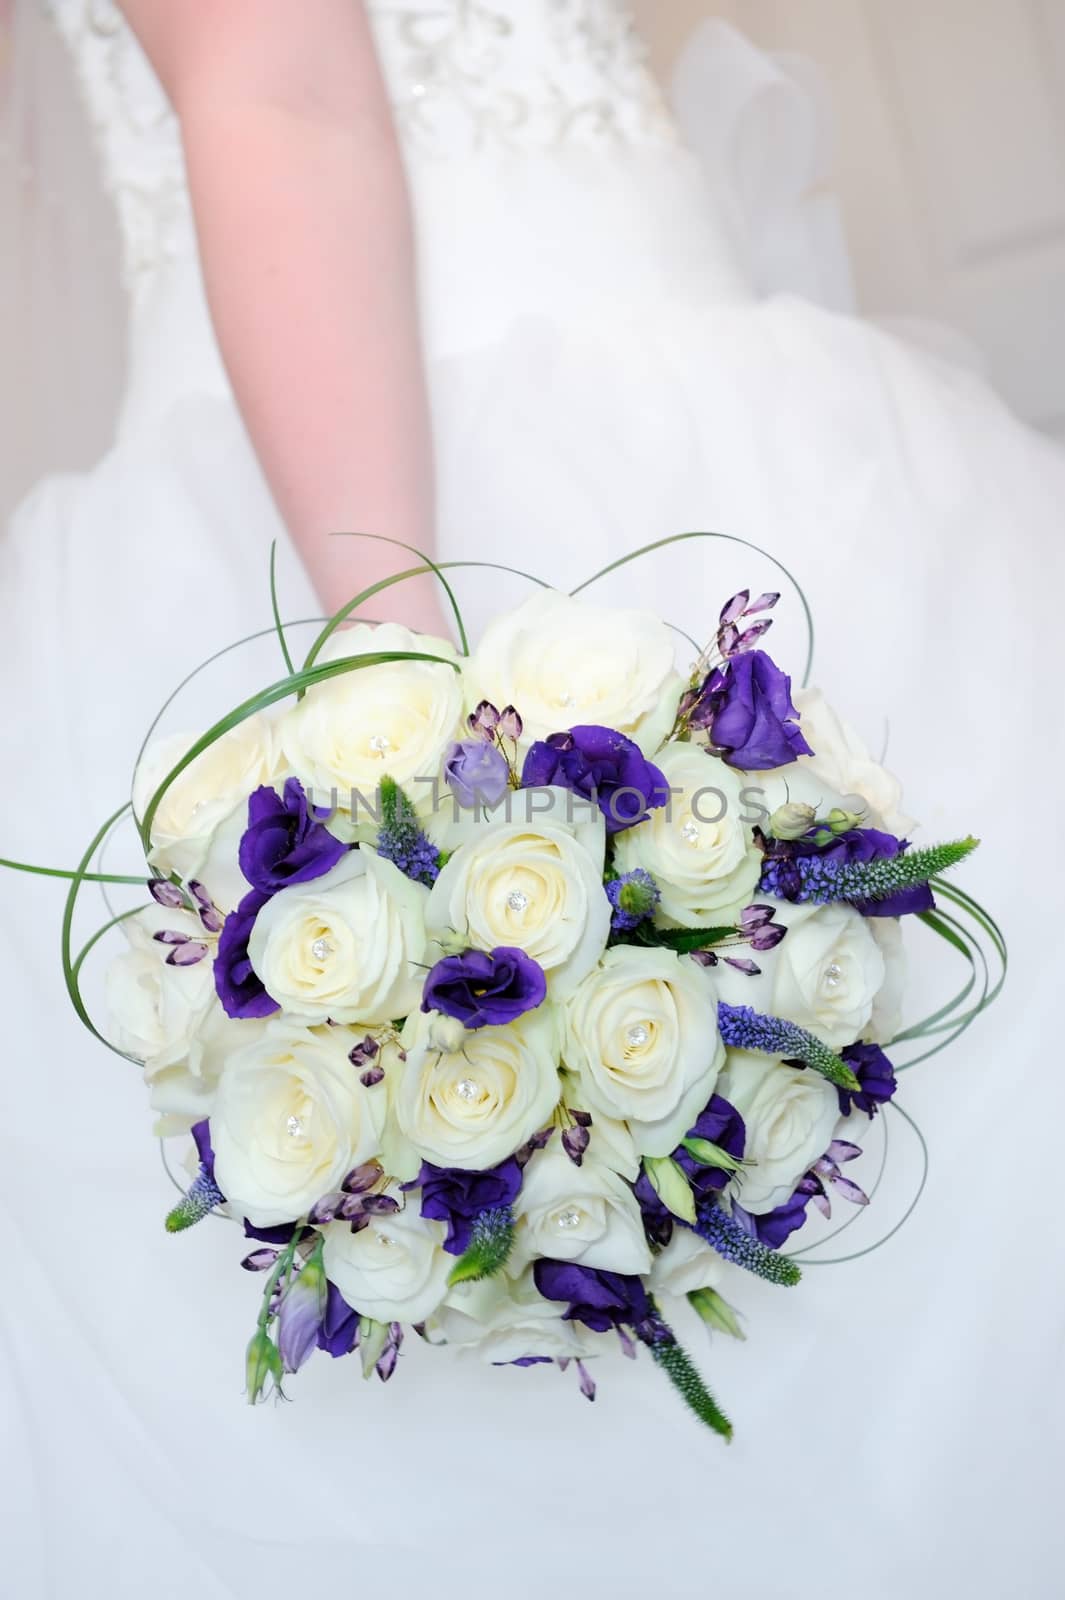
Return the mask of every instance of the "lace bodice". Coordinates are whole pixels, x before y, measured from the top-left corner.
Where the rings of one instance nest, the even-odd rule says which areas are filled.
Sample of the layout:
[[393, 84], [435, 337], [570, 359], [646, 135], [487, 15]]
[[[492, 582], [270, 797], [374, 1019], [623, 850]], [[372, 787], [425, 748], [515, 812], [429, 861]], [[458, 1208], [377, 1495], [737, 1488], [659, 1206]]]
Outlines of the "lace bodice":
[[[674, 140], [674, 127], [648, 70], [627, 8], [617, 0], [437, 0], [433, 5], [408, 0], [381, 0], [368, 5], [409, 161], [418, 163], [497, 155], [511, 149], [548, 149], [567, 143], [604, 146]], [[157, 78], [113, 0], [50, 0], [50, 9], [72, 52], [102, 148], [106, 181], [118, 207], [128, 277], [133, 279], [171, 258], [195, 251], [178, 125]]]

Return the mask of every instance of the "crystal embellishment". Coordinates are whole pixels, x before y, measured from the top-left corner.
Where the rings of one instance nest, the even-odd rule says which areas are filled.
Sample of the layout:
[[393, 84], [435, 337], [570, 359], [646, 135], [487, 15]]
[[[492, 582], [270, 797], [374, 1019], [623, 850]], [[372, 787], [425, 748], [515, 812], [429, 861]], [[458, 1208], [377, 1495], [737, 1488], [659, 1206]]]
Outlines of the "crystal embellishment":
[[322, 936], [315, 939], [311, 945], [311, 954], [318, 963], [324, 963], [334, 948], [331, 943], [326, 937]]
[[391, 747], [391, 742], [386, 735], [376, 734], [371, 736], [368, 742], [370, 750], [375, 755], [383, 759]]
[[700, 829], [695, 821], [688, 819], [682, 826], [680, 830], [682, 837], [688, 842], [694, 844], [700, 839]]
[[578, 1226], [582, 1220], [582, 1213], [575, 1209], [567, 1209], [557, 1214], [556, 1220], [559, 1230], [568, 1231]]
[[456, 1082], [454, 1086], [456, 1094], [464, 1101], [468, 1103], [476, 1099], [480, 1091], [479, 1086], [475, 1081], [469, 1078], [465, 1078]]
[[299, 1117], [294, 1114], [288, 1117], [285, 1126], [289, 1137], [294, 1139], [302, 1137], [304, 1133], [304, 1125]]
[[842, 977], [842, 968], [838, 962], [833, 961], [825, 968], [824, 977], [825, 985], [830, 988], [834, 988], [838, 986]]
[[634, 1024], [628, 1028], [626, 1036], [628, 1044], [632, 1047], [637, 1048], [646, 1044], [650, 1036], [648, 1028], [642, 1024]]
[[506, 903], [509, 909], [515, 912], [520, 913], [527, 909], [529, 902], [528, 898], [521, 890], [514, 890], [506, 895]]

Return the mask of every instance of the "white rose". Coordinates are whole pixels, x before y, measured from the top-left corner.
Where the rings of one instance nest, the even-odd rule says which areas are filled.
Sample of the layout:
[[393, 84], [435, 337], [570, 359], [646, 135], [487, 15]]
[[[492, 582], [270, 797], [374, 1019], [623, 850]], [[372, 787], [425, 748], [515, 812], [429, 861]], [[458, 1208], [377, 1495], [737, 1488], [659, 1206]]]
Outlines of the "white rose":
[[751, 821], [756, 811], [741, 795], [747, 780], [697, 745], [677, 742], [667, 746], [654, 758], [674, 793], [668, 805], [651, 811], [648, 820], [616, 835], [614, 860], [620, 874], [643, 868], [655, 878], [661, 897], [655, 920], [660, 926], [707, 927], [732, 921], [750, 901], [761, 872], [761, 857], [753, 843]]
[[861, 1039], [871, 1022], [875, 1003], [886, 979], [885, 957], [867, 919], [849, 905], [836, 903], [820, 907], [777, 903], [775, 922], [788, 930], [783, 940], [771, 951], [757, 954], [760, 974], [751, 978], [720, 963], [715, 972], [720, 997], [730, 1005], [743, 1005], [796, 1023], [836, 1050]]
[[183, 933], [195, 941], [204, 937], [199, 920], [188, 912], [152, 906], [122, 924], [131, 946], [110, 964], [105, 981], [112, 1043], [143, 1062], [152, 1108], [160, 1114], [154, 1130], [161, 1137], [185, 1132], [195, 1122], [209, 1115], [218, 1078], [226, 1056], [257, 1037], [262, 1024], [247, 1021], [233, 1022], [223, 1014], [215, 993], [211, 955], [191, 966], [168, 965], [167, 957], [172, 947], [155, 941], [153, 934], [161, 930]]
[[433, 1322], [449, 1346], [474, 1349], [482, 1360], [494, 1364], [505, 1364], [533, 1358], [572, 1359], [591, 1353], [596, 1336], [573, 1321], [563, 1321], [560, 1304], [546, 1300], [537, 1292], [530, 1270], [514, 1282], [501, 1275], [477, 1283], [460, 1285], [450, 1291]]
[[567, 822], [564, 812], [565, 793], [553, 789], [541, 791], [541, 798], [557, 801], [547, 821], [488, 822], [479, 826], [444, 866], [429, 895], [427, 922], [430, 932], [456, 932], [476, 948], [488, 951], [500, 945], [521, 948], [545, 969], [554, 998], [567, 994], [592, 969], [607, 944], [611, 912], [602, 884], [605, 833], [602, 816], [583, 822]]
[[401, 1132], [419, 1157], [440, 1166], [479, 1171], [497, 1164], [518, 1149], [547, 1123], [559, 1097], [559, 1023], [552, 1007], [546, 1003], [507, 1025], [468, 1031], [461, 1053], [445, 1054], [431, 1044], [431, 1017], [413, 1012], [400, 1036], [408, 1057], [394, 1087], [393, 1108]]
[[535, 1154], [528, 1163], [514, 1211], [518, 1223], [512, 1260], [519, 1267], [538, 1257], [574, 1262], [592, 1268], [627, 1274], [642, 1274], [650, 1269], [650, 1255], [641, 1216], [632, 1188], [607, 1166], [586, 1156], [579, 1168], [570, 1160], [556, 1138], [543, 1150]]
[[216, 1178], [234, 1211], [263, 1227], [300, 1219], [325, 1194], [337, 1189], [349, 1171], [378, 1154], [387, 1100], [378, 1087], [366, 1089], [348, 1057], [356, 1036], [342, 1028], [304, 1029], [284, 1020], [267, 1023], [258, 1039], [228, 1059], [221, 1074], [211, 1118]]
[[250, 962], [266, 989], [286, 1013], [313, 1022], [382, 1023], [405, 1015], [420, 1002], [426, 944], [424, 914], [429, 892], [367, 847], [352, 851], [320, 878], [279, 891], [258, 913], [249, 942]]
[[753, 1214], [765, 1214], [791, 1198], [799, 1180], [827, 1150], [840, 1119], [837, 1090], [817, 1072], [794, 1068], [772, 1057], [744, 1051], [729, 1051], [720, 1091], [741, 1114], [746, 1127], [745, 1166], [734, 1191], [742, 1207]]
[[[270, 781], [277, 767], [274, 726], [263, 716], [252, 716], [228, 732], [192, 762], [165, 791], [152, 822], [150, 861], [163, 874], [176, 873], [183, 881], [201, 876], [218, 830], [236, 814], [245, 815], [248, 796], [259, 786]], [[141, 820], [160, 783], [196, 741], [196, 735], [173, 735], [152, 744], [137, 768], [133, 789], [133, 810]]]
[[794, 702], [799, 711], [802, 732], [814, 754], [800, 759], [801, 765], [845, 796], [858, 795], [866, 801], [874, 815], [870, 819], [871, 825], [879, 825], [899, 836], [910, 836], [917, 823], [901, 812], [902, 790], [898, 779], [874, 759], [858, 734], [829, 706], [820, 690], [808, 688], [795, 691]]
[[[464, 693], [462, 674], [451, 666], [433, 662], [404, 660], [356, 669], [312, 687], [282, 721], [279, 732], [283, 753], [318, 805], [336, 804], [341, 815], [351, 814], [353, 791], [356, 803], [376, 808], [376, 789], [386, 774], [401, 786], [409, 786], [409, 797], [416, 805], [426, 797], [415, 779], [436, 779], [445, 750], [457, 736], [462, 721]], [[332, 635], [318, 659], [323, 662], [375, 652], [409, 651], [436, 656], [457, 664], [459, 659], [453, 645], [442, 640], [418, 635], [396, 622], [372, 627], [364, 623]]]
[[630, 737], [651, 756], [673, 726], [683, 682], [676, 670], [673, 636], [663, 622], [648, 612], [606, 609], [552, 590], [541, 590], [516, 610], [490, 623], [466, 670], [470, 706], [485, 698], [499, 709], [512, 703], [523, 717], [523, 746], [575, 725], [594, 724], [609, 727]]
[[722, 1257], [689, 1228], [675, 1227], [670, 1243], [654, 1256], [648, 1286], [652, 1295], [670, 1295], [678, 1298], [705, 1288], [720, 1289], [730, 1269]]
[[862, 1038], [887, 1046], [894, 1038], [903, 1026], [903, 1002], [907, 973], [907, 962], [900, 918], [871, 917], [866, 919], [866, 924], [876, 941], [885, 964], [885, 979], [874, 1000], [869, 1023]]
[[353, 1309], [379, 1322], [421, 1323], [437, 1309], [446, 1292], [448, 1275], [455, 1260], [442, 1249], [446, 1226], [420, 1217], [416, 1198], [393, 1191], [394, 1196], [407, 1204], [396, 1214], [371, 1217], [367, 1226], [353, 1234], [348, 1223], [333, 1223], [323, 1229], [325, 1273]]
[[690, 959], [666, 950], [621, 946], [611, 949], [565, 1004], [566, 1033], [564, 1047], [565, 1064], [580, 1076], [580, 1104], [628, 1122], [638, 1152], [660, 1157], [673, 1150], [709, 1101], [725, 1054], [717, 1028], [717, 996], [711, 974]]

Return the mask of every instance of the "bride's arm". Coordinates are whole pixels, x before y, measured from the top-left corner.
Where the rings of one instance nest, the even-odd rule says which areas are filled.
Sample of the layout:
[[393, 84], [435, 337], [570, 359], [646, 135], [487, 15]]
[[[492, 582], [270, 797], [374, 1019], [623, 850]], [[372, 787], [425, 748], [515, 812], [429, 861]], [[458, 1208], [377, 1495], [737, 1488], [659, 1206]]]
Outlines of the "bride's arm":
[[[396, 139], [365, 13], [350, 0], [123, 0], [123, 8], [167, 91], [180, 119], [207, 293], [220, 346], [240, 408], [276, 500], [324, 604], [334, 610], [365, 584], [417, 562], [389, 545], [329, 535], [332, 529], [359, 529], [431, 547], [433, 492], [430, 435], [418, 332], [410, 206]], [[437, 596], [425, 581], [394, 586], [368, 605], [368, 614], [435, 626]]]

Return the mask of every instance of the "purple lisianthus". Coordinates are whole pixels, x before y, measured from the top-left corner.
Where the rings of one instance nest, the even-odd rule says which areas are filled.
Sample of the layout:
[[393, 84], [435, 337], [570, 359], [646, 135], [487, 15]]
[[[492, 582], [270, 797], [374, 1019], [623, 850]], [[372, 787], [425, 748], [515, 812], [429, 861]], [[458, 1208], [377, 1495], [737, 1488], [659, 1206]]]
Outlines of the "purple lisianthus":
[[780, 670], [765, 652], [754, 650], [731, 658], [723, 669], [715, 669], [704, 690], [700, 704], [707, 707], [710, 738], [728, 764], [740, 770], [768, 770], [792, 763], [798, 756], [813, 754], [798, 726], [798, 712], [791, 699], [791, 678]]
[[489, 1025], [504, 1025], [541, 1004], [546, 996], [546, 977], [538, 963], [521, 949], [501, 946], [487, 952], [472, 949], [439, 960], [429, 972], [423, 989], [422, 1012], [436, 1011], [459, 1020], [470, 1030]]
[[573, 1263], [540, 1258], [534, 1264], [534, 1280], [538, 1291], [545, 1299], [567, 1303], [564, 1320], [579, 1321], [595, 1332], [608, 1332], [612, 1327], [638, 1328], [652, 1320], [652, 1305], [640, 1277], [593, 1269]]
[[248, 825], [239, 846], [239, 862], [242, 873], [252, 887], [264, 895], [270, 895], [290, 884], [308, 881], [327, 873], [349, 849], [312, 816], [305, 791], [298, 779], [290, 778], [285, 783], [282, 797], [269, 786], [262, 786], [250, 796], [248, 804]]
[[228, 1016], [235, 1019], [263, 1018], [279, 1010], [280, 1006], [268, 993], [252, 966], [248, 952], [248, 945], [258, 913], [271, 897], [253, 888], [226, 918], [219, 940], [214, 966], [215, 989], [223, 1009]]
[[334, 1358], [345, 1356], [355, 1348], [360, 1322], [359, 1313], [349, 1306], [334, 1283], [327, 1281], [325, 1310], [318, 1329], [317, 1346]]
[[607, 833], [614, 834], [645, 820], [650, 809], [666, 805], [669, 790], [662, 771], [646, 759], [636, 743], [606, 726], [586, 725], [550, 735], [547, 740], [535, 742], [528, 751], [522, 771], [523, 789], [553, 785], [566, 788], [597, 805], [606, 820]]
[[482, 738], [459, 741], [451, 746], [444, 759], [444, 776], [459, 805], [467, 809], [472, 809], [482, 806], [492, 809], [502, 801], [509, 787], [510, 771], [507, 761], [498, 747]]
[[847, 1116], [855, 1108], [873, 1117], [881, 1105], [891, 1100], [897, 1089], [897, 1081], [892, 1063], [882, 1049], [876, 1044], [857, 1043], [841, 1050], [841, 1057], [859, 1079], [860, 1092], [837, 1089], [841, 1114]]
[[[886, 832], [870, 828], [854, 828], [838, 835], [833, 843], [820, 850], [813, 841], [805, 837], [795, 842], [794, 854], [800, 857], [814, 855], [825, 861], [842, 864], [863, 863], [879, 859], [891, 859], [908, 849], [910, 843]], [[855, 907], [865, 916], [898, 916], [923, 912], [934, 908], [933, 891], [928, 883], [907, 888], [881, 899], [855, 902]]]
[[738, 1204], [733, 1205], [732, 1216], [749, 1233], [771, 1249], [779, 1249], [791, 1235], [805, 1224], [807, 1217], [807, 1207], [814, 1191], [804, 1179], [792, 1196], [780, 1205], [769, 1212], [757, 1215], [747, 1212]]
[[[722, 1096], [715, 1094], [686, 1135], [686, 1139], [699, 1139], [715, 1145], [737, 1160], [742, 1159], [746, 1137], [746, 1129], [741, 1113]], [[671, 1155], [688, 1177], [697, 1204], [707, 1203], [728, 1184], [733, 1174], [728, 1170], [703, 1164], [681, 1142]], [[667, 1244], [672, 1236], [674, 1219], [642, 1168], [634, 1188], [646, 1230], [656, 1243]]]
[[483, 1212], [499, 1210], [512, 1205], [521, 1188], [522, 1170], [517, 1160], [513, 1156], [497, 1166], [482, 1172], [438, 1168], [425, 1162], [415, 1185], [421, 1188], [421, 1216], [446, 1223], [448, 1231], [443, 1249], [454, 1255], [460, 1255], [469, 1247], [474, 1220]]

